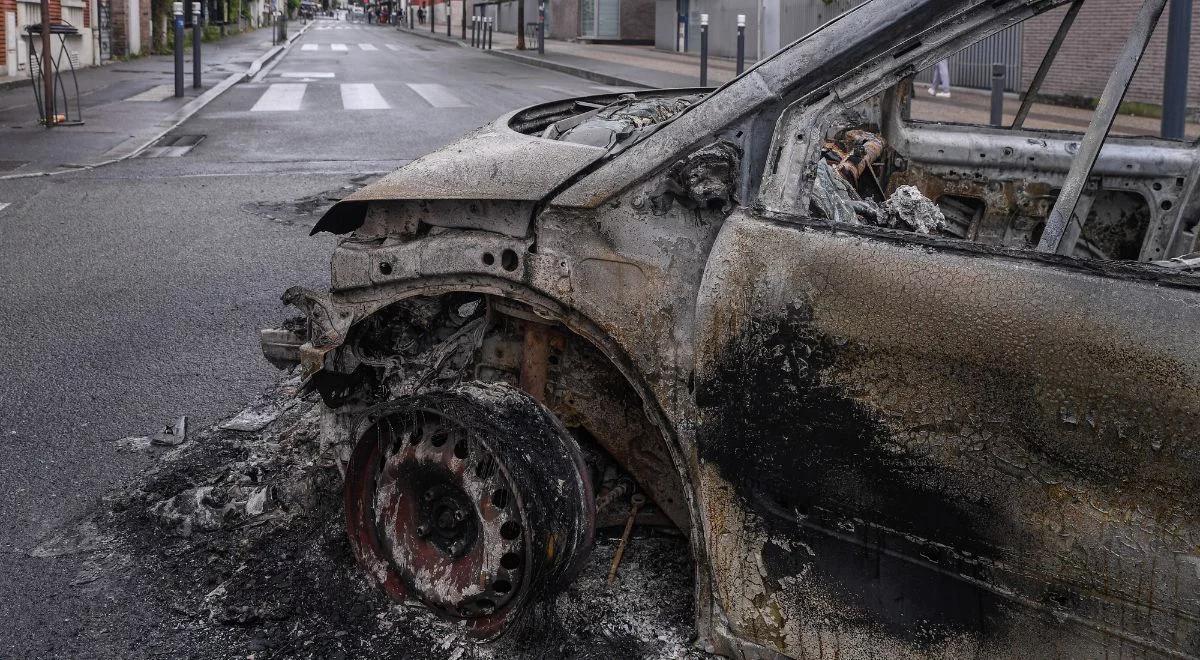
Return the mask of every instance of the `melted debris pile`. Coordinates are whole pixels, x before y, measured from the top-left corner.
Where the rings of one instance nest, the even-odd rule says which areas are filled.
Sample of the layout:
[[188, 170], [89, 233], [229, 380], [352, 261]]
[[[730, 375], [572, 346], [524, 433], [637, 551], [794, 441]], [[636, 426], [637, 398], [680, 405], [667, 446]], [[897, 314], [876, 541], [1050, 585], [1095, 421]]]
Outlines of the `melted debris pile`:
[[620, 143], [635, 140], [655, 126], [672, 118], [691, 105], [703, 98], [704, 94], [657, 98], [638, 98], [631, 94], [625, 94], [616, 102], [554, 123], [546, 128], [543, 137], [610, 149]]
[[478, 645], [421, 607], [394, 603], [370, 585], [354, 562], [343, 524], [341, 476], [331, 447], [321, 445], [320, 407], [315, 397], [295, 398], [300, 378], [292, 375], [262, 399], [223, 423], [192, 433], [177, 448], [140, 443], [127, 449], [159, 453], [159, 464], [138, 487], [110, 498], [108, 508], [77, 528], [44, 544], [46, 553], [89, 553], [79, 584], [97, 594], [127, 594], [155, 610], [156, 626], [146, 631], [146, 641], [159, 649], [176, 648], [180, 657], [287, 657], [320, 658], [373, 657], [466, 658], [617, 657], [686, 658], [708, 657], [693, 648], [692, 593], [687, 541], [676, 536], [636, 536], [627, 550], [618, 585], [610, 589], [604, 583], [616, 541], [601, 537], [579, 581], [533, 617], [542, 624], [489, 645]]
[[815, 174], [811, 197], [811, 208], [822, 217], [836, 223], [856, 225], [865, 224], [926, 234], [942, 233], [949, 227], [942, 210], [913, 186], [901, 186], [881, 204], [861, 196], [858, 191], [859, 179], [866, 174], [875, 177], [872, 166], [884, 151], [886, 145], [881, 137], [865, 131], [850, 130], [840, 140], [827, 142], [823, 156], [815, 165]]

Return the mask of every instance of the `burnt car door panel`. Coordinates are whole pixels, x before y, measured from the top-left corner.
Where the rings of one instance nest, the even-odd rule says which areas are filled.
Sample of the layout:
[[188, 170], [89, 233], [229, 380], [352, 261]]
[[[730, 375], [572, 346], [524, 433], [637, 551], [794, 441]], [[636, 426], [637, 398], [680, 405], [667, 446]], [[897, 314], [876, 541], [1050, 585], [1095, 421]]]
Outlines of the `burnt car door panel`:
[[727, 220], [715, 244], [699, 301], [697, 358], [698, 451], [705, 473], [702, 489], [718, 601], [737, 634], [768, 641], [781, 652], [802, 657], [820, 644], [1022, 657], [1044, 656], [1059, 647], [1092, 658], [1116, 644], [1171, 654], [1200, 652], [1197, 494], [1200, 490], [1200, 360], [1191, 329], [1200, 324], [1200, 286], [1132, 269], [1104, 272], [1055, 258], [1001, 252], [935, 239], [917, 246], [895, 232], [736, 214]]

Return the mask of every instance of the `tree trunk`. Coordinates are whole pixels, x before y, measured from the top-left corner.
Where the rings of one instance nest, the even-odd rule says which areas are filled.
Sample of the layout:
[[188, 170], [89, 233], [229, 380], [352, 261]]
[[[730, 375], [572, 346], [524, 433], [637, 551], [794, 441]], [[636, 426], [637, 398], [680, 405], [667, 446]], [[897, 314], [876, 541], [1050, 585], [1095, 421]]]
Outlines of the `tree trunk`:
[[516, 50], [526, 50], [525, 33], [525, 0], [517, 0], [517, 25], [516, 29], [517, 35], [517, 41]]

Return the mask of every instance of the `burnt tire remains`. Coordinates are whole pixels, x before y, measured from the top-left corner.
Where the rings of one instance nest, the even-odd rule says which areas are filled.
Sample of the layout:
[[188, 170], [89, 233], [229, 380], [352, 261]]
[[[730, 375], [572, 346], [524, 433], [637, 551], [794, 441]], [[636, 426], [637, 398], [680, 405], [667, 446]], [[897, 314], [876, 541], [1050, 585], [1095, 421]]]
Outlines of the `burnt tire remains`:
[[518, 621], [531, 604], [553, 594], [575, 577], [592, 545], [595, 512], [592, 487], [577, 443], [552, 414], [522, 391], [503, 384], [468, 383], [450, 389], [428, 392], [370, 409], [356, 428], [359, 433], [346, 475], [345, 500], [347, 529], [357, 560], [373, 581], [395, 600], [418, 600], [443, 617], [462, 622], [474, 637], [493, 640]]

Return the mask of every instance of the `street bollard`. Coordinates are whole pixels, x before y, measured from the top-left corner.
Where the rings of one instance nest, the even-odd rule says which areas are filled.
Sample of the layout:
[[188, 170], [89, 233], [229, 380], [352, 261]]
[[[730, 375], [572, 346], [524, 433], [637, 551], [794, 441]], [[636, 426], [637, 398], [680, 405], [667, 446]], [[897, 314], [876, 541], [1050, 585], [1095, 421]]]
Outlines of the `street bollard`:
[[1169, 11], [1166, 61], [1164, 75], [1163, 113], [1161, 127], [1161, 137], [1168, 139], [1185, 139], [1189, 70], [1189, 50], [1191, 41], [1193, 6], [1192, 0], [1172, 0]]
[[450, 0], [447, 0], [446, 5], [446, 37], [452, 37], [452, 32], [451, 32], [453, 23], [451, 19], [452, 19], [452, 12], [451, 7]]
[[538, 7], [539, 12], [538, 31], [538, 51], [539, 55], [545, 55], [545, 0], [540, 0]]
[[745, 38], [746, 14], [737, 14], [737, 35], [736, 58], [736, 71], [737, 75], [741, 75], [744, 71], [745, 65]]
[[428, 4], [429, 10], [430, 28], [431, 34], [436, 34], [436, 15], [435, 6], [431, 1], [429, 5]]
[[700, 16], [700, 86], [705, 88], [708, 84], [708, 23], [709, 15], [703, 12]]
[[174, 25], [174, 51], [175, 97], [184, 97], [184, 54], [183, 47], [184, 35], [183, 2], [177, 1], [173, 3]]
[[472, 13], [471, 20], [471, 47], [474, 48], [477, 46], [477, 35], [478, 19], [478, 15]]
[[491, 16], [486, 19], [487, 25], [487, 43], [486, 50], [492, 50], [493, 40], [494, 20]]
[[201, 88], [202, 84], [201, 71], [201, 43], [202, 37], [201, 10], [198, 2], [193, 5], [193, 81], [193, 88]]
[[1002, 63], [993, 63], [991, 87], [991, 113], [990, 122], [992, 126], [1001, 126], [1003, 122], [1004, 89], [1006, 74], [1006, 66]]

